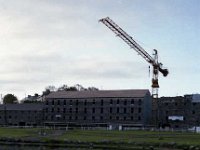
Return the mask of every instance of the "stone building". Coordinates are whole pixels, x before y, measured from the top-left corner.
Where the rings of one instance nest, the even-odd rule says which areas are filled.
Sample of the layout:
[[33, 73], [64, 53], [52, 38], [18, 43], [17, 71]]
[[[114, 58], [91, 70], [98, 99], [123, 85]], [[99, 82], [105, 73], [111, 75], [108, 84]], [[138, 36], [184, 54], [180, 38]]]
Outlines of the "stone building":
[[45, 97], [45, 103], [44, 108], [45, 114], [44, 123], [47, 125], [59, 125], [68, 126], [72, 125], [79, 126], [101, 126], [108, 127], [112, 128], [122, 126], [120, 127], [131, 126], [140, 127], [148, 125], [150, 121], [151, 117], [152, 105], [151, 96], [149, 90], [107, 90], [103, 91], [68, 91], [54, 92]]
[[168, 126], [174, 128], [190, 128], [196, 126], [200, 126], [200, 95], [198, 94], [191, 94], [193, 95], [188, 95], [172, 97], [163, 97], [159, 98], [159, 108], [158, 106], [159, 115], [158, 122], [163, 126]]
[[43, 111], [43, 104], [39, 104], [31, 103], [29, 104], [8, 104], [0, 105], [0, 125], [18, 126], [35, 126], [42, 125], [43, 123], [43, 118], [44, 114]]
[[42, 125], [51, 126], [62, 126], [96, 127], [106, 127], [110, 129], [117, 129], [148, 126], [149, 124], [162, 127], [170, 127], [176, 129], [187, 129], [196, 126], [200, 126], [200, 95], [196, 94], [172, 97], [162, 97], [158, 99], [157, 116], [152, 114], [152, 99], [149, 90], [106, 90], [104, 91], [67, 91], [53, 92], [46, 96], [44, 102], [40, 103], [9, 104], [0, 105], [0, 125], [17, 126], [38, 126]]
[[159, 98], [158, 109], [158, 122], [160, 126], [165, 127], [181, 128], [185, 127], [186, 125], [186, 109], [185, 111], [186, 102], [184, 98], [185, 97], [179, 96], [175, 97], [163, 97]]

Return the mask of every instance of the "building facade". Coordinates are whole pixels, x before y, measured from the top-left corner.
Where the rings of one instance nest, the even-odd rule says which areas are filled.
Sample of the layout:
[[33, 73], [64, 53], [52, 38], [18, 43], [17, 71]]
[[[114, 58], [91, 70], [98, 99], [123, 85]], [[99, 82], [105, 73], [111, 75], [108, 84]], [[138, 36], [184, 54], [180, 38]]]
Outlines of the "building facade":
[[149, 90], [110, 90], [106, 91], [67, 91], [53, 92], [46, 96], [44, 102], [38, 103], [9, 104], [0, 105], [0, 125], [13, 126], [39, 126], [43, 125], [48, 126], [61, 126], [65, 127], [69, 126], [90, 127], [107, 127], [110, 129], [116, 129], [134, 127], [145, 127], [151, 125], [158, 127], [165, 127], [187, 129], [196, 126], [200, 126], [200, 95], [196, 94], [172, 97], [162, 97], [158, 99], [157, 108], [157, 116], [151, 113], [155, 111], [152, 107], [153, 103]]
[[36, 104], [32, 103], [30, 104], [10, 104], [0, 105], [0, 125], [17, 126], [35, 126], [42, 125], [43, 123], [43, 115], [44, 117], [43, 108], [43, 104]]
[[147, 90], [113, 90], [111, 91], [68, 91], [54, 92], [50, 94], [46, 97], [44, 108], [45, 114], [44, 123], [47, 125], [61, 125], [68, 126], [72, 125], [81, 126], [111, 126], [111, 128], [117, 126], [144, 126], [148, 125], [151, 119], [151, 105], [152, 105], [150, 92]]
[[168, 126], [174, 128], [190, 128], [196, 126], [200, 126], [200, 95], [198, 94], [194, 94], [190, 95], [181, 96], [171, 97], [163, 97], [159, 98], [159, 107], [158, 112], [159, 110], [159, 116], [158, 121], [163, 127]]

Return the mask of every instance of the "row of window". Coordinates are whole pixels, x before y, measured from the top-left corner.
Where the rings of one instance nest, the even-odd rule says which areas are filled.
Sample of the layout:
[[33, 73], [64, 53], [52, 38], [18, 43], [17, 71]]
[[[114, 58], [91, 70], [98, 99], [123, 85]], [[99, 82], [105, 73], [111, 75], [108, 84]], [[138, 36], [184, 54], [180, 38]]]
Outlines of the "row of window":
[[98, 117], [94, 116], [90, 117], [85, 116], [81, 118], [82, 117], [74, 116], [76, 117], [69, 116], [68, 118], [65, 116], [62, 117], [64, 118], [54, 116], [53, 115], [50, 117], [47, 116], [46, 119], [47, 121], [49, 117], [50, 121], [51, 120], [57, 119], [55, 120], [60, 120], [64, 119], [62, 120], [68, 119], [70, 121], [75, 120], [73, 121], [82, 120], [94, 120], [92, 121], [97, 120], [95, 121], [107, 119], [112, 120], [126, 120], [126, 121], [130, 120], [134, 121], [132, 120], [136, 120], [140, 121], [141, 119], [140, 115], [139, 117], [138, 115], [137, 118], [132, 116], [130, 117], [125, 117], [127, 116], [121, 117], [117, 116], [113, 117], [114, 116], [109, 116], [109, 118], [106, 118], [102, 116]]
[[[105, 109], [103, 108], [98, 109], [92, 108], [93, 109], [84, 108], [83, 111], [81, 111], [77, 108], [74, 109], [74, 110], [71, 108], [69, 108], [68, 112], [70, 113], [74, 112], [77, 113], [79, 112], [84, 113], [82, 112], [86, 113], [91, 110], [92, 113], [97, 113], [98, 110], [100, 113], [104, 113], [105, 111]], [[111, 107], [111, 108], [108, 109], [108, 112], [113, 113], [121, 113], [119, 112], [123, 113], [121, 112], [125, 113], [128, 113], [128, 112], [127, 108], [121, 108], [117, 107], [116, 111], [115, 109]], [[67, 113], [66, 108], [63, 108], [62, 110], [59, 108], [55, 109], [55, 108], [48, 109], [50, 108], [46, 108], [46, 112], [50, 111], [51, 112], [56, 112], [54, 111], [59, 112], [61, 112], [61, 110], [64, 114], [66, 111]], [[132, 107], [129, 111], [129, 113], [133, 113], [135, 112], [135, 109], [133, 108]], [[141, 110], [143, 109], [139, 108], [137, 109], [139, 114], [140, 112], [141, 114]]]
[[[165, 113], [166, 115], [170, 114], [168, 113], [173, 111], [172, 110], [168, 111], [170, 110], [166, 110]], [[181, 112], [182, 111], [174, 110], [175, 115], [176, 114]], [[191, 114], [196, 114], [196, 112], [197, 111], [193, 110], [192, 109]]]
[[23, 114], [26, 113], [40, 113], [42, 111], [36, 111], [24, 110], [26, 111], [18, 110], [3, 110], [5, 111], [1, 111], [0, 113], [5, 113], [3, 112], [12, 113], [16, 113], [14, 114], [19, 113]]
[[[100, 102], [100, 105], [104, 105], [104, 104], [106, 100], [96, 101], [98, 100], [92, 100], [92, 103], [91, 101], [83, 100], [85, 101], [81, 100], [75, 100], [77, 101], [68, 100], [52, 100], [51, 102], [47, 100], [46, 101], [46, 105], [51, 105], [49, 104], [56, 105], [61, 105], [61, 101], [62, 101], [64, 106], [65, 105], [66, 105], [68, 101], [69, 103], [69, 105], [76, 104], [74, 105], [79, 105], [80, 102], [83, 102], [85, 106], [86, 105], [90, 103], [95, 104], [97, 103], [95, 102]], [[135, 103], [135, 100], [134, 99], [128, 100], [118, 100], [120, 99], [116, 100], [110, 99], [109, 102], [109, 104], [115, 104], [113, 103], [118, 104], [122, 104], [127, 105], [128, 103], [133, 104]], [[137, 99], [138, 104], [141, 105], [142, 101], [140, 98], [138, 101]]]
[[[19, 116], [15, 116], [7, 115], [7, 119], [26, 119], [30, 120], [34, 119], [38, 119], [38, 117], [36, 116], [23, 116], [25, 117]], [[5, 119], [5, 116], [0, 116], [0, 119]]]
[[[174, 105], [174, 106], [178, 106], [178, 105], [180, 106], [183, 105], [186, 106], [187, 103], [186, 102], [174, 102], [172, 103], [172, 102], [164, 102], [164, 104], [165, 106], [168, 106], [168, 105]], [[197, 105], [197, 106], [200, 106], [200, 103], [196, 103], [196, 102], [191, 103], [193, 106], [196, 106]], [[199, 105], [198, 105], [199, 104]]]

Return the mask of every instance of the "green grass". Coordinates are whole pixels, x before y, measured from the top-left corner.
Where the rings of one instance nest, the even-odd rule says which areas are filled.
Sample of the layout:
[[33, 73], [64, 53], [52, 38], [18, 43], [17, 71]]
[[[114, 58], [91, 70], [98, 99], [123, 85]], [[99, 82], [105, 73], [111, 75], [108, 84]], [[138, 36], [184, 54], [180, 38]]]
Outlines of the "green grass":
[[[14, 138], [18, 138], [33, 137], [37, 137], [39, 136], [39, 132], [42, 130], [38, 128], [7, 128], [1, 127], [0, 130], [0, 137]], [[45, 130], [46, 132], [50, 132], [50, 130]]]
[[0, 137], [12, 137], [10, 138], [14, 137], [12, 138], [17, 138], [29, 136], [34, 136], [34, 133], [35, 129], [25, 129], [11, 128], [0, 128]]
[[142, 131], [117, 131], [95, 130], [75, 130], [63, 131], [63, 134], [59, 135], [55, 135], [56, 131], [54, 130], [49, 130], [51, 129], [45, 130], [48, 136], [42, 136], [38, 134], [41, 130], [42, 129], [34, 128], [30, 128], [26, 129], [22, 128], [0, 128], [0, 138], [4, 137], [9, 138], [21, 138], [19, 139], [34, 138], [39, 139], [42, 141], [56, 141], [69, 141], [82, 143], [86, 142], [87, 143], [94, 143], [98, 146], [99, 145], [104, 146], [106, 145], [101, 143], [108, 143], [112, 147], [123, 146], [121, 145], [133, 147], [139, 145], [158, 145], [165, 144], [176, 143], [176, 145], [187, 146], [192, 145], [199, 146], [200, 148], [200, 134], [195, 133], [183, 132], [164, 132]]
[[108, 131], [94, 130], [96, 131], [90, 130], [83, 131], [81, 130], [76, 130], [74, 131], [68, 131], [64, 134], [63, 135], [58, 137], [58, 139], [63, 140], [67, 140], [89, 142], [109, 141], [116, 142], [127, 142], [132, 143], [130, 142], [135, 142], [144, 143], [142, 142], [149, 143], [170, 143], [174, 142], [178, 144], [187, 144], [200, 145], [200, 134], [181, 132], [162, 132], [142, 131]]

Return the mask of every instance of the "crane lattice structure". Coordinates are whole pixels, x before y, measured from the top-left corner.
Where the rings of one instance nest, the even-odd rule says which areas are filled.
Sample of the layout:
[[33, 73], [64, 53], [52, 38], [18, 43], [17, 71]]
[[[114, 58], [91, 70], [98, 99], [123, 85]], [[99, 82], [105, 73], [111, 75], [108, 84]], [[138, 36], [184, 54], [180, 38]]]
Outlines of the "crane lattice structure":
[[98, 20], [104, 24], [119, 37], [125, 42], [132, 48], [140, 55], [149, 63], [153, 66], [153, 69], [152, 74], [153, 72], [152, 79], [152, 94], [153, 98], [157, 99], [158, 97], [158, 91], [159, 87], [158, 80], [158, 76], [159, 72], [161, 72], [165, 78], [168, 74], [168, 69], [163, 69], [162, 67], [162, 63], [159, 63], [158, 60], [158, 53], [156, 49], [154, 49], [154, 52], [153, 57], [148, 54], [135, 40], [122, 29], [114, 22], [108, 17]]

